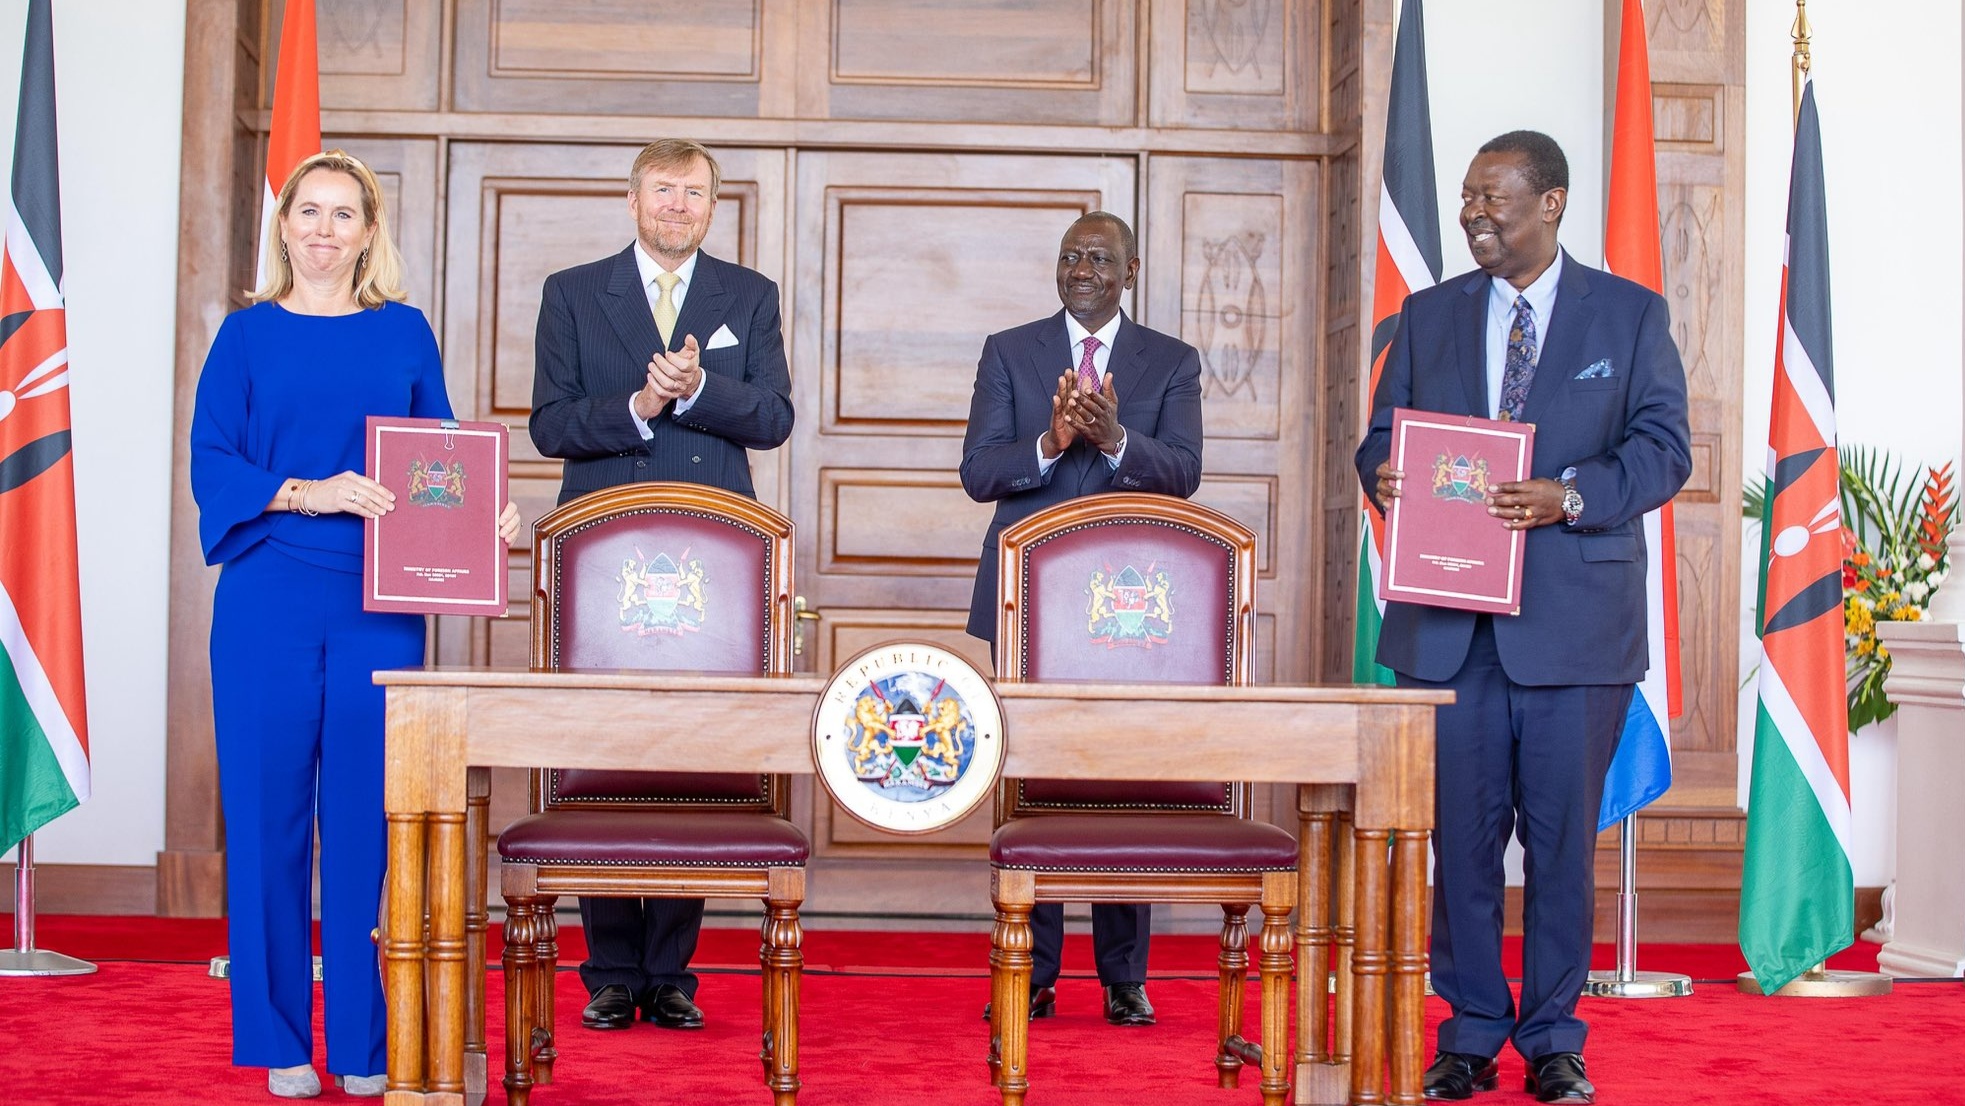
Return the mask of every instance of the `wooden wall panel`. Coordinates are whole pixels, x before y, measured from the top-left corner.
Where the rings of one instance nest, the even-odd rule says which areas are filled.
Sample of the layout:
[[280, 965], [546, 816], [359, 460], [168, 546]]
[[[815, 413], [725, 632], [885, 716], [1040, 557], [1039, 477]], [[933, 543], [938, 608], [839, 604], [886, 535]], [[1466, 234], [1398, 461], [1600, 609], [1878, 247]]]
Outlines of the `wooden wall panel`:
[[[1324, 539], [1312, 526], [1314, 513], [1306, 496], [1278, 491], [1316, 478], [1315, 424], [1322, 367], [1317, 335], [1322, 327], [1320, 173], [1317, 162], [1161, 156], [1150, 161], [1142, 238], [1141, 319], [1194, 345], [1201, 353], [1205, 437], [1202, 488], [1196, 499], [1222, 509], [1258, 531], [1264, 555], [1259, 567], [1264, 607], [1290, 635], [1277, 643], [1275, 679], [1309, 679], [1311, 659], [1296, 641], [1322, 601], [1315, 593], [1315, 573]], [[1266, 555], [1270, 548], [1291, 550], [1286, 558]]]
[[1151, 122], [1162, 127], [1230, 127], [1284, 130], [1314, 128], [1319, 112], [1321, 29], [1318, 6], [1294, 4], [1281, 0], [1151, 0], [1152, 38], [1167, 45], [1151, 57]]
[[974, 503], [962, 489], [956, 472], [926, 471], [910, 468], [846, 469], [827, 467], [819, 470], [820, 502], [817, 532], [823, 543], [817, 553], [818, 572], [886, 578], [895, 575], [972, 576], [982, 534], [993, 512], [993, 505]]
[[1132, 0], [938, 0], [814, 0], [800, 7], [799, 114], [826, 118], [1129, 125], [1137, 122], [1138, 16]]
[[961, 435], [968, 414], [977, 354], [987, 334], [1056, 311], [1055, 250], [1064, 226], [1100, 202], [1097, 192], [903, 187], [838, 188], [826, 192], [828, 247], [836, 259], [826, 267], [838, 277], [827, 298], [828, 322], [822, 356], [826, 401], [820, 413], [827, 433]]
[[598, 0], [574, 5], [551, 0], [457, 0], [454, 93], [457, 108], [467, 111], [532, 111], [635, 115], [756, 117], [771, 99], [770, 81], [789, 82], [794, 70], [769, 25], [794, 23], [796, 0], [739, 0], [711, 5], [685, 0]]
[[[439, 250], [442, 203], [436, 141], [431, 140], [374, 138], [328, 134], [322, 137], [325, 148], [341, 148], [366, 162], [376, 174], [383, 190], [385, 210], [393, 237], [404, 259], [408, 302], [424, 311], [438, 335], [442, 333], [442, 301], [436, 291], [441, 285], [442, 261]], [[447, 383], [454, 389], [461, 381], [452, 377]]]
[[[422, 0], [335, 0], [316, 5], [321, 106], [328, 109], [366, 108], [433, 110], [439, 107], [442, 6]], [[278, 43], [276, 26], [268, 43]]]

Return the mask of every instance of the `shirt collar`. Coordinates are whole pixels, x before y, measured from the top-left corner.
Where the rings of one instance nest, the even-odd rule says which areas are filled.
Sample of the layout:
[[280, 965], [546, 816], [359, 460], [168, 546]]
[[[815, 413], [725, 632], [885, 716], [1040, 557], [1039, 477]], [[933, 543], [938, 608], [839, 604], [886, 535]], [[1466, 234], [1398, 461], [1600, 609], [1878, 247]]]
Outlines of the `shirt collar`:
[[[650, 256], [638, 238], [634, 244], [634, 254], [642, 287], [646, 289], [654, 282], [656, 275], [664, 270], [661, 265]], [[701, 251], [697, 250], [673, 270], [683, 286], [687, 286], [693, 278], [693, 272]]]
[[1082, 344], [1086, 337], [1097, 337], [1102, 348], [1110, 349], [1124, 315], [1123, 309], [1114, 313], [1113, 317], [1096, 332], [1087, 331], [1068, 311], [1065, 318], [1069, 343], [1074, 348]]
[[1554, 259], [1548, 267], [1528, 288], [1519, 290], [1502, 277], [1491, 277], [1491, 309], [1505, 316], [1511, 316], [1515, 300], [1518, 295], [1527, 299], [1539, 324], [1546, 331], [1564, 261], [1563, 252], [1559, 249]]

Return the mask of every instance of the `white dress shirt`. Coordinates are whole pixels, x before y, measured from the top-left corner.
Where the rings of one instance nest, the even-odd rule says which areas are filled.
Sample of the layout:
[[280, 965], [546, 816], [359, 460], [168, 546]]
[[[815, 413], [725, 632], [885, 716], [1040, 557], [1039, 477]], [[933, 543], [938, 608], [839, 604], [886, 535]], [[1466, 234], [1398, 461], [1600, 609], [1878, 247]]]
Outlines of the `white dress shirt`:
[[[1087, 331], [1068, 311], [1065, 316], [1070, 356], [1067, 370], [1075, 378], [1084, 353], [1086, 338], [1096, 338], [1099, 344], [1092, 354], [1094, 370], [1102, 382], [1109, 363], [1112, 346], [1124, 312], [1120, 311], [1096, 332]], [[1046, 458], [1043, 454], [1041, 433], [1037, 445], [1040, 473], [1046, 481], [1062, 452], [1056, 457]], [[1110, 468], [1116, 470], [1123, 458], [1127, 440], [1123, 425], [1118, 449], [1113, 454], [1102, 454]]]
[[1492, 277], [1486, 344], [1486, 376], [1489, 417], [1499, 418], [1501, 389], [1506, 366], [1508, 338], [1513, 326], [1515, 300], [1518, 295], [1527, 299], [1536, 330], [1535, 359], [1538, 364], [1541, 352], [1547, 341], [1549, 323], [1552, 316], [1563, 259], [1559, 249], [1553, 262], [1527, 289], [1519, 290], [1503, 278]]
[[[656, 282], [656, 274], [665, 271], [647, 252], [638, 238], [634, 245], [635, 261], [651, 314], [660, 298], [661, 288]], [[700, 252], [695, 251], [673, 270], [679, 280], [669, 296], [679, 318]], [[688, 396], [676, 400], [672, 412], [672, 417], [680, 417], [689, 409], [700, 395], [707, 378], [706, 372], [699, 379], [696, 389]], [[651, 440], [654, 434], [646, 422], [634, 411], [634, 394], [630, 394], [629, 413], [643, 440]]]

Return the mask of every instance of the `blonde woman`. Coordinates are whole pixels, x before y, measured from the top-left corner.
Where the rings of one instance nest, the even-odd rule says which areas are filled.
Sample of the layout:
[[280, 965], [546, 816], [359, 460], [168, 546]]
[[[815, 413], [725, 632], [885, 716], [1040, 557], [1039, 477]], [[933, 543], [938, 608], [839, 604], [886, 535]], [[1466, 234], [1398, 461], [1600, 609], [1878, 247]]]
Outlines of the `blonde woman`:
[[[222, 325], [201, 373], [191, 434], [191, 478], [206, 561], [223, 566], [213, 602], [211, 664], [221, 799], [227, 826], [227, 879], [235, 1065], [269, 1068], [268, 1089], [279, 1098], [313, 1097], [322, 1089], [312, 1062], [311, 895], [314, 825], [320, 829], [321, 939], [327, 1069], [350, 1095], [381, 1095], [385, 1085], [384, 1007], [373, 940], [384, 872], [383, 693], [370, 682], [374, 670], [422, 663], [425, 623], [420, 616], [368, 613], [362, 607], [362, 522], [394, 509], [393, 493], [361, 474], [366, 416], [452, 417], [436, 343], [423, 313], [403, 303], [401, 258], [389, 236], [378, 183], [366, 164], [331, 150], [304, 160], [284, 184], [264, 240], [264, 285]], [[518, 530], [517, 508], [508, 506], [499, 528], [508, 543]]]

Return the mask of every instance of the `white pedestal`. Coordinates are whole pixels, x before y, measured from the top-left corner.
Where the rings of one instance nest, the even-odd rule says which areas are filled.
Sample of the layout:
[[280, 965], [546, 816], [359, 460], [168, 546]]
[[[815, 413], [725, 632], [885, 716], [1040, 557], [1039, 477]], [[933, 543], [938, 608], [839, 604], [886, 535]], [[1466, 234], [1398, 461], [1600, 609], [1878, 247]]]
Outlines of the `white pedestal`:
[[1954, 622], [1890, 623], [1879, 624], [1878, 632], [1894, 660], [1884, 691], [1898, 705], [1897, 830], [1895, 913], [1892, 937], [1879, 954], [1879, 967], [1894, 976], [1941, 977], [1965, 975], [1965, 803], [1960, 803], [1956, 789], [1965, 777], [1965, 624]]

